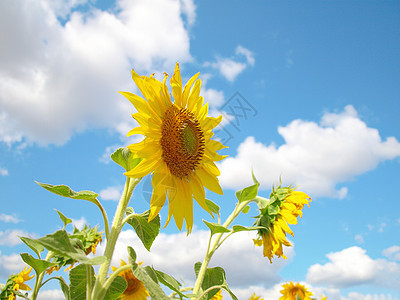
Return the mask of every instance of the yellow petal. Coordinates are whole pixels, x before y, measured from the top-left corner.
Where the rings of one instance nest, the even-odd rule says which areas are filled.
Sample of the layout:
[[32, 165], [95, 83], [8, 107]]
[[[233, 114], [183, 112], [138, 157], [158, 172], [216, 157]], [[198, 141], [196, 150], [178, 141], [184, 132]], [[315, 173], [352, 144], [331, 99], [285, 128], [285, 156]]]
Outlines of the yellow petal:
[[160, 162], [160, 160], [149, 158], [151, 159], [143, 159], [136, 167], [129, 171], [124, 173], [126, 176], [134, 178], [140, 178], [145, 176], [152, 172], [157, 166]]
[[170, 81], [172, 89], [172, 92], [174, 100], [174, 104], [178, 106], [178, 107], [182, 107], [182, 99], [181, 101], [182, 93], [182, 81], [178, 63], [176, 63], [175, 70], [173, 76], [172, 76]]
[[138, 112], [145, 112], [147, 115], [151, 110], [151, 109], [148, 104], [148, 102], [144, 99], [136, 95], [129, 92], [120, 92], [122, 91], [118, 92], [123, 95], [125, 97], [134, 105]]
[[202, 168], [198, 168], [195, 172], [195, 173], [198, 177], [203, 185], [208, 189], [218, 194], [222, 195], [223, 193], [218, 180], [215, 176], [210, 174]]
[[189, 183], [194, 197], [197, 203], [212, 216], [212, 213], [208, 207], [205, 201], [205, 191], [203, 186], [200, 182], [198, 178], [195, 176], [191, 176]]
[[168, 189], [171, 188], [170, 183], [169, 176], [165, 169], [162, 163], [158, 170], [154, 172], [152, 180], [153, 191], [151, 199], [150, 208], [149, 222], [157, 216], [164, 205], [166, 200]]
[[192, 86], [195, 80], [198, 78], [199, 74], [198, 72], [197, 74], [193, 75], [190, 79], [186, 84], [183, 90], [182, 97], [182, 107], [184, 108], [187, 106], [189, 98], [189, 94]]

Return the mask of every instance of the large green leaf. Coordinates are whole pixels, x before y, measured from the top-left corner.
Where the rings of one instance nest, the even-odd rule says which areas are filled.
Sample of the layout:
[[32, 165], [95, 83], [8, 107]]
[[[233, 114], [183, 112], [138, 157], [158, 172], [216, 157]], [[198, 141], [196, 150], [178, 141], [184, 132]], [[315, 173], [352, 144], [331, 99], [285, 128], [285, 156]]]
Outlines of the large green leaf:
[[154, 219], [149, 222], [148, 220], [149, 218], [150, 210], [147, 211], [141, 214], [135, 214], [132, 208], [128, 207], [126, 213], [129, 218], [130, 219], [126, 222], [131, 225], [147, 250], [149, 251], [155, 239], [159, 233], [160, 229], [160, 218], [158, 214]]
[[114, 300], [118, 298], [126, 289], [127, 288], [127, 284], [126, 280], [122, 277], [121, 276], [117, 276], [113, 281], [107, 291], [105, 296], [103, 300]]
[[[87, 282], [87, 278], [88, 272], [90, 275], [90, 280], [92, 288], [95, 282], [94, 271], [93, 267], [88, 265], [81, 264], [69, 271], [70, 287], [70, 292], [71, 300], [86, 300]], [[87, 268], [90, 268], [89, 273]]]
[[35, 240], [27, 237], [19, 237], [23, 242], [37, 254], [40, 259], [40, 253], [44, 251], [44, 247], [39, 243]]
[[162, 300], [170, 300], [170, 298], [166, 295], [162, 289], [146, 272], [143, 268], [142, 268], [135, 262], [136, 258], [136, 254], [132, 247], [128, 247], [129, 261], [132, 266], [132, 271], [135, 277], [142, 281], [144, 284], [150, 295], [151, 299]]
[[37, 275], [37, 276], [43, 272], [50, 267], [55, 265], [57, 264], [48, 261], [37, 259], [31, 256], [30, 254], [26, 253], [21, 253], [20, 255], [24, 262], [26, 263], [34, 269]]
[[131, 170], [139, 164], [141, 160], [141, 158], [134, 158], [134, 154], [127, 148], [119, 148], [112, 154], [111, 155], [111, 159], [116, 163], [122, 167], [127, 171]]
[[178, 294], [182, 297], [188, 298], [189, 296], [182, 293], [180, 291], [181, 284], [173, 277], [168, 274], [165, 273], [154, 269], [155, 268], [150, 267], [146, 267], [146, 272], [150, 275], [148, 276], [153, 277], [155, 275], [157, 279], [156, 282], [159, 282], [166, 286]]
[[106, 261], [104, 256], [95, 257], [90, 260], [86, 255], [83, 249], [80, 249], [73, 246], [73, 244], [76, 244], [76, 239], [71, 240], [65, 230], [59, 230], [52, 234], [47, 235], [44, 237], [34, 240], [40, 244], [47, 249], [57, 254], [66, 256], [75, 260], [87, 264], [94, 265], [98, 265]]

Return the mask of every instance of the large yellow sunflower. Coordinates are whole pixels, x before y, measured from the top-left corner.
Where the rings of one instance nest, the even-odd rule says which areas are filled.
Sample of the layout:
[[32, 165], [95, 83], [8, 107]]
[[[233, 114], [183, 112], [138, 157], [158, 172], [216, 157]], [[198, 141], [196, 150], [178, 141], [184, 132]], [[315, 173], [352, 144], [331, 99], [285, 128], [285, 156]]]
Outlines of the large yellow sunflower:
[[149, 220], [153, 219], [160, 212], [168, 196], [169, 202], [169, 210], [166, 225], [174, 217], [177, 226], [181, 231], [184, 219], [189, 234], [193, 224], [193, 197], [202, 208], [211, 213], [205, 202], [205, 192], [204, 187], [218, 194], [223, 194], [217, 177], [221, 174], [214, 162], [222, 160], [225, 156], [220, 155], [216, 152], [226, 147], [222, 143], [211, 139], [213, 135], [212, 130], [222, 121], [222, 115], [216, 118], [207, 116], [208, 112], [208, 102], [203, 106], [203, 99], [200, 95], [201, 80], [197, 78], [199, 74], [194, 75], [183, 88], [179, 66], [177, 63], [170, 82], [172, 87], [173, 103], [166, 84], [167, 73], [162, 83], [152, 76], [140, 76], [132, 69], [132, 77], [145, 99], [131, 93], [121, 92], [135, 107], [138, 112], [132, 115], [140, 126], [131, 130], [127, 135], [140, 134], [145, 136], [144, 141], [128, 146], [130, 150], [143, 160], [131, 171], [125, 173], [126, 176], [137, 178], [153, 173], [152, 183], [153, 191], [151, 199]]
[[[130, 269], [123, 271], [118, 275], [121, 276], [126, 280], [127, 284], [127, 288], [119, 298], [119, 299], [124, 300], [147, 300], [149, 293], [145, 287], [142, 281], [141, 281], [135, 277], [131, 269]], [[125, 261], [121, 260], [121, 266], [122, 266], [126, 265]], [[116, 267], [111, 267], [114, 272], [118, 269]]]
[[305, 193], [300, 191], [296, 191], [292, 188], [281, 188], [279, 187], [272, 192], [271, 195], [272, 202], [267, 209], [264, 209], [265, 213], [261, 213], [256, 222], [257, 225], [263, 225], [264, 220], [268, 218], [268, 228], [259, 230], [259, 238], [254, 241], [255, 245], [259, 246], [263, 245], [263, 253], [264, 257], [268, 257], [272, 264], [272, 257], [274, 256], [286, 258], [283, 252], [283, 245], [287, 246], [287, 247], [292, 245], [286, 240], [286, 233], [294, 236], [293, 232], [290, 228], [288, 224], [297, 224], [297, 218], [298, 216], [302, 217], [302, 210], [305, 204], [309, 205], [311, 198]]
[[313, 293], [307, 290], [307, 288], [299, 283], [294, 284], [293, 282], [290, 282], [282, 285], [283, 289], [279, 292], [283, 295], [278, 299], [281, 300], [295, 300], [298, 298], [297, 297], [302, 300], [311, 300], [310, 296], [314, 295], [313, 294]]

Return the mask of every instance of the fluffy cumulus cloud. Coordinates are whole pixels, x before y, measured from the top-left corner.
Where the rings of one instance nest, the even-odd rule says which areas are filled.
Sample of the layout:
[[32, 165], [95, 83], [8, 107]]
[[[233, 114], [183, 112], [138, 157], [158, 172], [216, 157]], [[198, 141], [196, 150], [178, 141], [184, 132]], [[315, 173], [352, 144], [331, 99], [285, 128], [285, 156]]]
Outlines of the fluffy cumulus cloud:
[[[186, 285], [193, 284], [195, 276], [194, 273], [194, 263], [202, 260], [206, 250], [209, 233], [201, 230], [194, 231], [188, 237], [186, 233], [168, 234], [160, 234], [155, 241], [151, 249], [151, 254], [142, 246], [140, 241], [132, 230], [124, 230], [120, 235], [113, 258], [112, 265], [116, 266], [120, 264], [120, 259], [127, 260], [127, 246], [132, 246], [137, 253], [138, 260], [143, 261], [145, 265], [152, 265], [157, 269], [172, 275], [177, 278], [182, 278]], [[252, 239], [255, 234], [243, 233], [238, 233], [236, 237], [229, 239], [221, 246], [213, 257], [209, 267], [221, 266], [225, 269], [228, 283], [240, 289], [248, 285], [265, 284], [269, 287], [280, 281], [279, 272], [294, 256], [293, 248], [285, 248], [284, 250], [289, 260], [278, 259], [272, 264], [263, 257], [261, 248], [254, 246]], [[102, 253], [104, 244], [99, 247], [98, 252]]]
[[15, 253], [8, 255], [3, 255], [0, 251], [0, 278], [4, 278], [3, 283], [7, 279], [9, 275], [19, 272], [24, 269], [25, 265], [25, 264], [22, 260], [21, 256], [19, 254]]
[[101, 190], [99, 194], [101, 199], [106, 200], [118, 201], [121, 197], [123, 188], [123, 186], [119, 185], [115, 186], [112, 186], [108, 187], [105, 189]]
[[6, 215], [8, 214], [1, 213], [0, 216], [0, 221], [8, 223], [13, 223], [15, 224], [21, 222], [21, 221], [15, 214], [11, 215]]
[[29, 233], [22, 230], [17, 229], [13, 229], [13, 230], [8, 229], [4, 231], [0, 231], [0, 245], [14, 246], [22, 243], [22, 242], [19, 237], [20, 236], [31, 236], [33, 235]]
[[227, 57], [217, 57], [217, 61], [212, 63], [208, 63], [205, 65], [209, 65], [213, 68], [218, 70], [221, 74], [223, 76], [229, 81], [233, 82], [239, 74], [243, 72], [248, 66], [253, 66], [255, 62], [254, 54], [249, 50], [240, 45], [236, 48], [234, 57], [225, 58]]
[[368, 127], [366, 123], [360, 119], [354, 107], [350, 105], [345, 107], [344, 111], [339, 113], [325, 113], [319, 123], [297, 119], [287, 125], [277, 128], [285, 143], [279, 146], [272, 144], [266, 145], [258, 141], [253, 137], [248, 137], [238, 148], [236, 157], [230, 157], [218, 164], [222, 173], [220, 180], [223, 187], [236, 189], [241, 188], [247, 184], [251, 184], [251, 176], [246, 176], [242, 174], [250, 174], [252, 168], [264, 187], [270, 187], [281, 176], [286, 181], [290, 183], [295, 181], [303, 190], [309, 191], [312, 196], [325, 196], [342, 198], [346, 196], [347, 188], [336, 189], [336, 185], [351, 179], [355, 176], [373, 169], [382, 161], [393, 159], [400, 156], [400, 142], [394, 137], [389, 137], [385, 140], [382, 139], [377, 129]]
[[[133, 126], [130, 114], [132, 107], [117, 91], [122, 90], [130, 90], [134, 88], [130, 78], [130, 70], [133, 66], [140, 73], [148, 74], [157, 71], [173, 70], [174, 62], [191, 62], [189, 28], [196, 18], [195, 7], [192, 0], [161, 0], [141, 1], [117, 0], [113, 10], [101, 11], [81, 0], [58, 1], [14, 0], [16, 1], [0, 1], [0, 63], [2, 67], [0, 71], [0, 141], [9, 144], [17, 143], [64, 144], [74, 133], [90, 128], [110, 128], [125, 135], [127, 129]], [[79, 5], [87, 5], [85, 10], [78, 11]]]
[[40, 300], [64, 300], [65, 298], [65, 297], [61, 290], [44, 290], [44, 289], [40, 291], [37, 299]]
[[400, 286], [400, 264], [384, 259], [373, 259], [366, 254], [366, 250], [359, 247], [354, 246], [338, 252], [333, 252], [326, 255], [330, 262], [323, 264], [317, 264], [313, 265], [308, 269], [307, 276], [307, 281], [313, 284], [321, 284], [337, 288], [345, 288], [365, 284], [369, 284], [398, 290]]

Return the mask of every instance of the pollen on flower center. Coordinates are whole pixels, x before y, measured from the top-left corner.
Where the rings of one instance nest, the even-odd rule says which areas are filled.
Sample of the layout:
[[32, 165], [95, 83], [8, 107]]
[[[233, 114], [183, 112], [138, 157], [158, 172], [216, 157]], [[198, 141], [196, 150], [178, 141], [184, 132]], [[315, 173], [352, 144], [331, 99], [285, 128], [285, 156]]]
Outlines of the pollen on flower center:
[[162, 124], [162, 135], [161, 139], [162, 155], [164, 161], [172, 174], [180, 178], [184, 178], [194, 171], [201, 159], [204, 153], [204, 135], [199, 123], [194, 114], [184, 108], [179, 108], [173, 104], [166, 111], [163, 117]]

